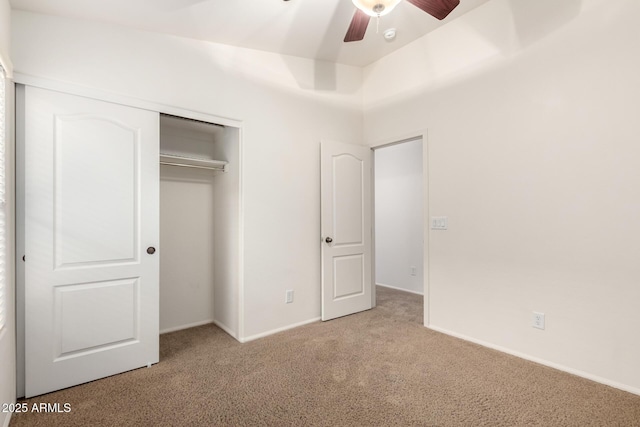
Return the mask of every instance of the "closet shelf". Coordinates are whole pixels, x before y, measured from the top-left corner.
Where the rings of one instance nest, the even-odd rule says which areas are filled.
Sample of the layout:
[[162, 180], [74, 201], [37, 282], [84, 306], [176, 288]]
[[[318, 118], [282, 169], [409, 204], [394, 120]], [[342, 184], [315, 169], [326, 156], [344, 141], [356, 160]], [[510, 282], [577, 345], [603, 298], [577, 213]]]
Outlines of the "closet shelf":
[[228, 162], [224, 161], [204, 159], [181, 156], [170, 154], [166, 154], [160, 153], [160, 164], [164, 165], [202, 169], [211, 170], [219, 172], [226, 172]]

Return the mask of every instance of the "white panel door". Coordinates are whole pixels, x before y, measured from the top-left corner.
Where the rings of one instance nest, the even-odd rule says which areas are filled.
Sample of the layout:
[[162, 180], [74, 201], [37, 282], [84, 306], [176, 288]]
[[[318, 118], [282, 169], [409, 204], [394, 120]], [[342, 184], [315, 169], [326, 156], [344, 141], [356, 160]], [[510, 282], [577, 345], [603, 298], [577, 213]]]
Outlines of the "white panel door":
[[372, 308], [372, 240], [371, 151], [369, 147], [324, 141], [321, 145], [321, 181], [322, 295], [322, 320], [328, 320]]
[[159, 117], [157, 113], [26, 86], [25, 101], [25, 390], [27, 398], [159, 362], [158, 323], [158, 286], [159, 257], [155, 248], [159, 240], [159, 166], [158, 162]]

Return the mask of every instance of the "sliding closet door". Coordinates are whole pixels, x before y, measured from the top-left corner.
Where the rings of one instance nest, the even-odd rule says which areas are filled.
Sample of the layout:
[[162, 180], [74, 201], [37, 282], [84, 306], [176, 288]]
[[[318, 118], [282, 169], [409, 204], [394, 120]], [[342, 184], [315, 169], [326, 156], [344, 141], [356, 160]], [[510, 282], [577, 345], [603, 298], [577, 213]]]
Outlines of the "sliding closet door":
[[158, 163], [159, 117], [157, 113], [31, 87], [27, 87], [25, 93], [25, 301], [26, 397], [33, 396], [75, 385], [158, 362], [158, 286], [159, 256], [155, 248], [159, 240], [159, 168]]

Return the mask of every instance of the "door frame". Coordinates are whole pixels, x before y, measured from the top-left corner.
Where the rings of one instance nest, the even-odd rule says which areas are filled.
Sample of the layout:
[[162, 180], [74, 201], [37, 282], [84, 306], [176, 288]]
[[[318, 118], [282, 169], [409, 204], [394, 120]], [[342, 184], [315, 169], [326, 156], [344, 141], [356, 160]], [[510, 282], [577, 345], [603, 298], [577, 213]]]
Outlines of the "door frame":
[[376, 293], [375, 288], [376, 278], [375, 274], [376, 268], [375, 262], [376, 258], [375, 247], [375, 171], [376, 164], [375, 159], [375, 150], [400, 144], [418, 139], [422, 139], [423, 187], [423, 194], [422, 198], [423, 204], [423, 267], [424, 271], [423, 280], [423, 324], [426, 328], [430, 326], [429, 308], [430, 303], [429, 290], [430, 277], [429, 256], [429, 236], [430, 230], [429, 226], [430, 222], [429, 201], [429, 152], [428, 129], [423, 129], [395, 137], [382, 139], [368, 144], [371, 148], [374, 161], [372, 163], [372, 219], [373, 223], [372, 240], [372, 288], [372, 303], [375, 308]]
[[[79, 85], [14, 72], [12, 82], [16, 93], [20, 92], [20, 87], [30, 86], [98, 100], [180, 117], [238, 128], [238, 142], [239, 158], [238, 171], [239, 175], [238, 244], [238, 284], [237, 295], [238, 323], [236, 336], [232, 335], [237, 341], [244, 342], [245, 337], [244, 312], [244, 190], [244, 142], [243, 121], [230, 118], [140, 99]], [[16, 105], [22, 100], [15, 95], [16, 111], [16, 150], [14, 154], [15, 162], [16, 185], [15, 202], [16, 211], [15, 232], [15, 287], [16, 371], [16, 383], [17, 397], [24, 397], [25, 393], [25, 298], [24, 265], [22, 261], [24, 250], [24, 183], [23, 179], [24, 161], [24, 126], [18, 108], [25, 105]]]

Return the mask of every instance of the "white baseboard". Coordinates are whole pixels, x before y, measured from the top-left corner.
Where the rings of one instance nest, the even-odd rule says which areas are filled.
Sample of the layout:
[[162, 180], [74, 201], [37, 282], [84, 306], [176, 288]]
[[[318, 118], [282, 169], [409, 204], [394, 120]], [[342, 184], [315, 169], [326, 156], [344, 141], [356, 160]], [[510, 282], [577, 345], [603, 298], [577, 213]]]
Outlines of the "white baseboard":
[[281, 332], [301, 326], [319, 321], [322, 319], [318, 317], [294, 324], [279, 328], [268, 331], [261, 333], [238, 339], [241, 343], [247, 342], [261, 338]]
[[178, 331], [198, 326], [200, 326], [208, 324], [215, 323], [215, 319], [208, 319], [210, 320], [206, 320], [192, 323], [178, 326], [165, 329], [160, 331], [159, 333], [162, 334]]
[[235, 339], [239, 341], [236, 332], [235, 332], [229, 327], [225, 324], [215, 319], [213, 321], [214, 324], [225, 332], [229, 335]]
[[8, 412], [7, 415], [3, 424], [3, 427], [7, 427], [9, 426], [12, 414], [11, 412]]
[[392, 289], [406, 292], [419, 295], [424, 296], [424, 293], [407, 289], [389, 285], [380, 283], [376, 283], [376, 286], [379, 286]]
[[497, 345], [473, 338], [435, 326], [425, 326], [429, 329], [486, 347], [514, 356], [568, 373], [574, 375], [599, 383], [637, 395], [640, 395], [640, 389], [595, 375], [559, 364], [535, 357], [516, 351]]
[[165, 329], [158, 332], [161, 334], [169, 333], [204, 325], [213, 324], [235, 339], [239, 341], [237, 334], [233, 330], [223, 323], [215, 319], [211, 319], [192, 323], [178, 326]]

